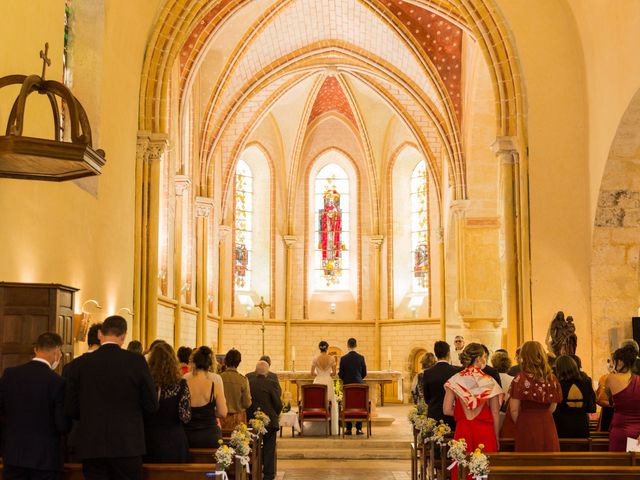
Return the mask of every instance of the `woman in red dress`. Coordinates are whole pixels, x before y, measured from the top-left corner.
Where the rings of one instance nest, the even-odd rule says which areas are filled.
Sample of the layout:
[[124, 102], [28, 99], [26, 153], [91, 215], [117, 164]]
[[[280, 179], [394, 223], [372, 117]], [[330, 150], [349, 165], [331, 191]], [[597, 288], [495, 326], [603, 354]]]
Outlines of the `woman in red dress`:
[[[443, 411], [445, 415], [453, 415], [456, 422], [456, 428], [454, 434], [454, 439], [465, 439], [467, 446], [467, 452], [473, 452], [480, 444], [484, 445], [483, 450], [489, 453], [498, 451], [498, 434], [500, 426], [500, 420], [499, 413], [504, 393], [502, 389], [492, 377], [482, 372], [487, 363], [487, 357], [484, 349], [480, 343], [470, 343], [464, 349], [459, 358], [465, 368], [459, 373], [450, 378], [445, 384], [445, 397], [443, 405]], [[457, 478], [457, 468], [453, 468], [451, 478]]]
[[559, 383], [547, 361], [547, 356], [541, 344], [535, 341], [524, 342], [520, 352], [521, 364], [521, 371], [514, 379], [510, 387], [510, 412], [515, 424], [515, 452], [560, 452], [560, 447], [554, 419], [552, 415], [557, 405], [562, 399], [562, 391]]

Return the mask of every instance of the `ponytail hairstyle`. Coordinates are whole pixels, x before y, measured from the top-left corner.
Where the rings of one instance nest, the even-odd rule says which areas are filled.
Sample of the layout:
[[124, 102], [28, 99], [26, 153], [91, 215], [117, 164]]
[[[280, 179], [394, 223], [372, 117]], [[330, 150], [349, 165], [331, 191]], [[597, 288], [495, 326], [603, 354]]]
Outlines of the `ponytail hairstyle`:
[[486, 353], [484, 348], [481, 344], [477, 343], [470, 343], [465, 346], [462, 352], [459, 356], [461, 362], [464, 368], [468, 367], [474, 363], [477, 358], [482, 357]]

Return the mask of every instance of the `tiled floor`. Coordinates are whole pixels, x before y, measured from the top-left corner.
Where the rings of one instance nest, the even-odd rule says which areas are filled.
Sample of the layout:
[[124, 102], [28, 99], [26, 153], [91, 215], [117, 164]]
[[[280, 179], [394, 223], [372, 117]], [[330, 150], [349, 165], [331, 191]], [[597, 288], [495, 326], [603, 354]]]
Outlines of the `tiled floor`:
[[[410, 480], [410, 464], [408, 459], [372, 460], [345, 460], [319, 458], [317, 459], [279, 459], [277, 480]], [[381, 415], [392, 416], [396, 419], [391, 426], [374, 428], [371, 440], [375, 439], [375, 443], [387, 441], [406, 441], [408, 450], [411, 439], [411, 432], [410, 425], [407, 419], [408, 406], [390, 405], [379, 409]], [[286, 445], [290, 448], [301, 440], [300, 445], [311, 441], [318, 443], [311, 447], [320, 451], [331, 447], [333, 440], [322, 437], [316, 437], [310, 438], [306, 436], [302, 439], [294, 438], [283, 439], [282, 446]], [[368, 443], [361, 437], [353, 436], [353, 441], [358, 443], [358, 448]]]

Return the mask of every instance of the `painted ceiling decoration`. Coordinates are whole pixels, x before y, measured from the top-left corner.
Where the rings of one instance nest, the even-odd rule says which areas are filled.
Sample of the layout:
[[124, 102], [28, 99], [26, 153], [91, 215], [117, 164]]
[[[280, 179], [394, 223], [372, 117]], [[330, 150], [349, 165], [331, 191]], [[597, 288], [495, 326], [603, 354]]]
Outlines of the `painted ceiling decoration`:
[[326, 77], [316, 97], [307, 125], [309, 125], [319, 117], [328, 112], [338, 112], [348, 119], [352, 123], [354, 127], [357, 127], [356, 120], [347, 98], [338, 80], [335, 76], [331, 75]]

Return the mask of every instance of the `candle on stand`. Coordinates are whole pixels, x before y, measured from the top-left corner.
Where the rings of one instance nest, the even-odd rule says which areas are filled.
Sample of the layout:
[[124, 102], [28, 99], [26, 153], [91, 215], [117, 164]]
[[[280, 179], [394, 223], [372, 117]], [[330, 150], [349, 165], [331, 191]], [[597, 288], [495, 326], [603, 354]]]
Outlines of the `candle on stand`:
[[292, 371], [296, 372], [295, 371], [295, 365], [296, 355], [295, 346], [292, 346], [291, 353]]
[[388, 369], [390, 372], [391, 368], [391, 348], [389, 345], [387, 352], [387, 357]]

